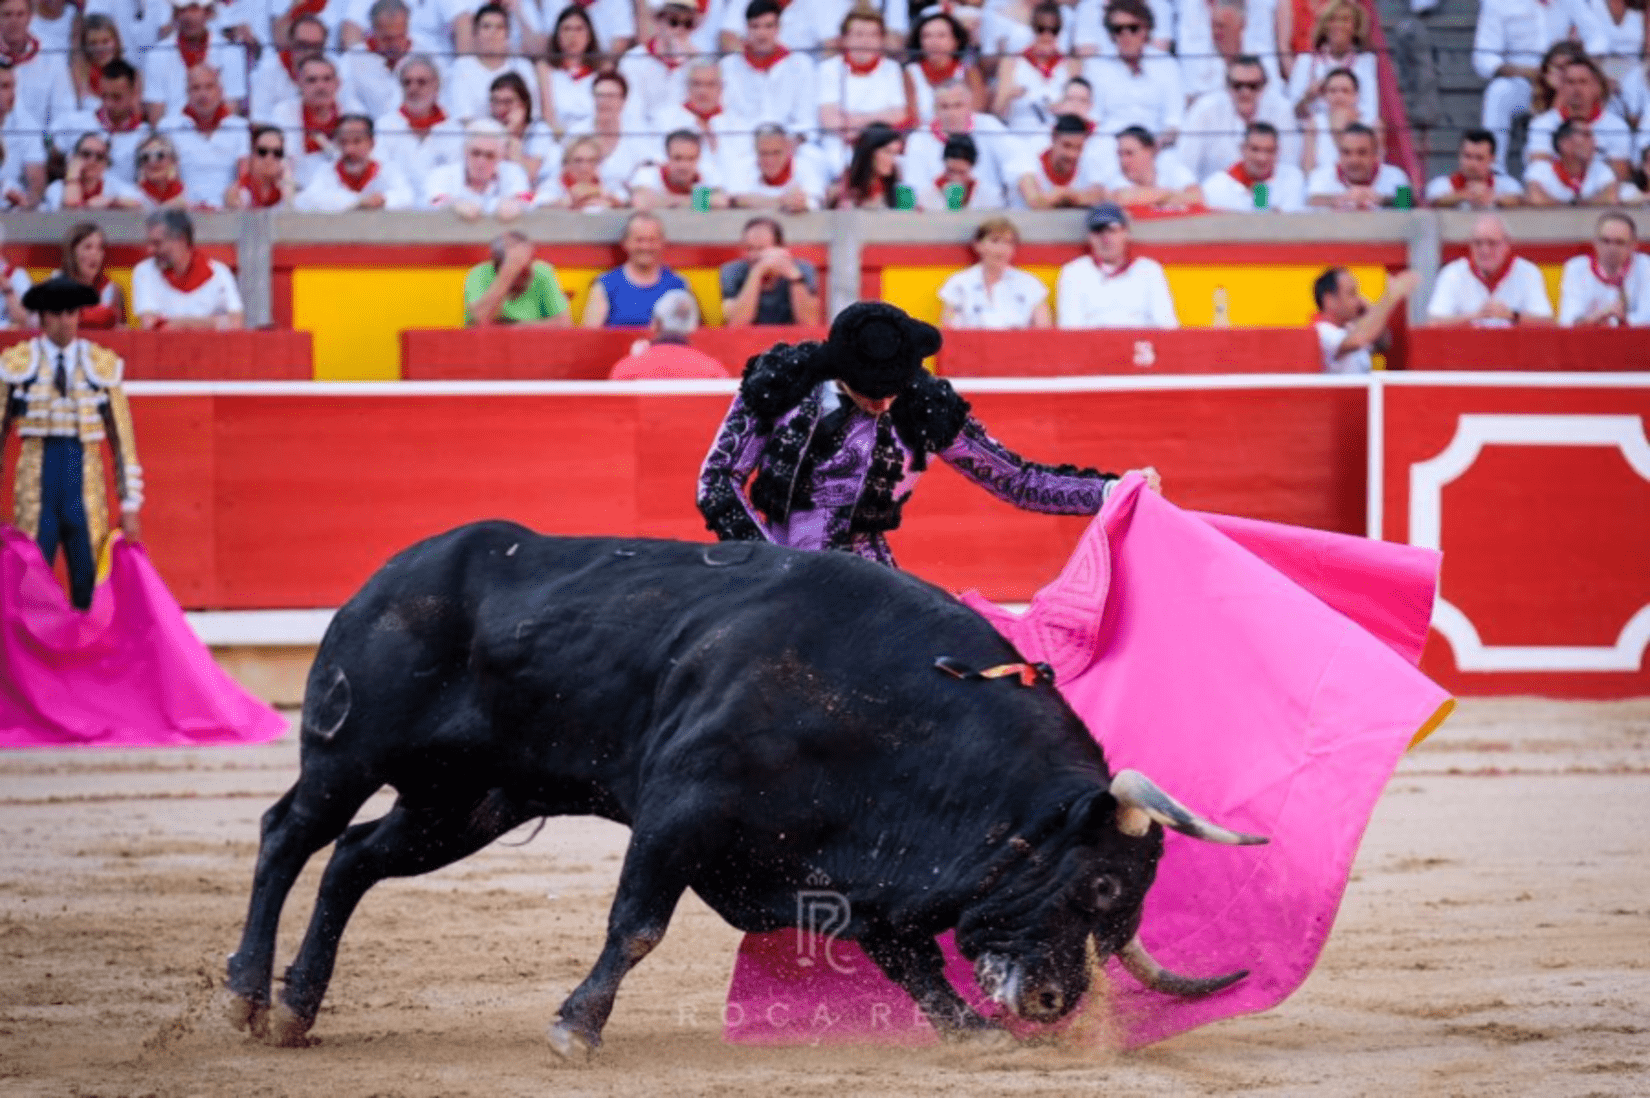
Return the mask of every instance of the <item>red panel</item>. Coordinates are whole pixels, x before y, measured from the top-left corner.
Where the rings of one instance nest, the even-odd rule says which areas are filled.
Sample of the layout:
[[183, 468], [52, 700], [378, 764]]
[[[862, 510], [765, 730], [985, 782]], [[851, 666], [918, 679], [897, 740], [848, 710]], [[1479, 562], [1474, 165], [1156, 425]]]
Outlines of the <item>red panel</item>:
[[[121, 329], [86, 333], [89, 338], [121, 355], [127, 380], [310, 380], [313, 376], [312, 338], [309, 332], [269, 329], [217, 332], [178, 330], [147, 331]], [[32, 336], [32, 332], [0, 331], [0, 350]]]
[[1575, 329], [1547, 327], [1480, 329], [1454, 328], [1416, 328], [1408, 334], [1408, 367], [1417, 370], [1484, 370], [1609, 372], [1642, 370], [1650, 352], [1650, 332], [1643, 329]]
[[[647, 335], [639, 328], [557, 329], [500, 326], [475, 329], [409, 329], [401, 332], [403, 377], [409, 380], [485, 379], [605, 379], [616, 362], [630, 353], [632, 342]], [[727, 366], [730, 376], [739, 374], [748, 358], [782, 340], [824, 339], [824, 326], [753, 326], [738, 328], [704, 328], [693, 334], [692, 345]]]
[[[1587, 254], [1590, 249], [1589, 241], [1580, 240], [1568, 242], [1518, 242], [1514, 249], [1517, 256], [1539, 265], [1560, 265], [1576, 255]], [[1452, 242], [1442, 244], [1440, 262], [1445, 263], [1468, 256], [1468, 245], [1464, 242]]]
[[1226, 329], [1038, 331], [1030, 336], [1024, 331], [949, 331], [939, 358], [939, 373], [954, 377], [1295, 372], [1318, 373], [1322, 366], [1316, 334], [1305, 328], [1279, 329]]
[[[1650, 596], [1650, 485], [1628, 467], [1617, 449], [1599, 446], [1498, 444], [1484, 446], [1465, 472], [1441, 490], [1440, 531], [1445, 557], [1440, 594], [1468, 617], [1486, 645], [1612, 645], [1624, 623]], [[1462, 415], [1633, 416], [1643, 425], [1650, 416], [1650, 387], [1536, 388], [1511, 384], [1505, 387], [1388, 387], [1386, 393], [1383, 511], [1387, 539], [1409, 540], [1410, 468], [1443, 452], [1460, 429]], [[1448, 688], [1464, 694], [1534, 693], [1565, 697], [1629, 697], [1650, 693], [1650, 668], [1629, 672], [1463, 672], [1456, 669], [1452, 647], [1436, 636], [1428, 647], [1423, 667]]]

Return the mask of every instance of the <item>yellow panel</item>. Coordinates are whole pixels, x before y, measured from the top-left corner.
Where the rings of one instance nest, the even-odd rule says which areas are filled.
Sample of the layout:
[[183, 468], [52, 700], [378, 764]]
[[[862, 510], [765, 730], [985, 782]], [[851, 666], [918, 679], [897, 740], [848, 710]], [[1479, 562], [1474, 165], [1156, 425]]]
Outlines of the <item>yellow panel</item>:
[[1540, 267], [1549, 301], [1556, 317], [1561, 303], [1561, 290], [1563, 266], [1559, 265], [1544, 265]]

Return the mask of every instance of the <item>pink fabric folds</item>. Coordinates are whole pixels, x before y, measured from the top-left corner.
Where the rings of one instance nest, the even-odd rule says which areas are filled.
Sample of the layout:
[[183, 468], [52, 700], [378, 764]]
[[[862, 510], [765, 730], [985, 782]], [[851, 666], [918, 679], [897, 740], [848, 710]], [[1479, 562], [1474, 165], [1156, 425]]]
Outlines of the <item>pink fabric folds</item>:
[[[1132, 478], [1116, 490], [1058, 578], [1036, 595], [1024, 615], [1010, 614], [971, 592], [963, 595], [1030, 659], [1054, 665], [1060, 690], [1102, 742], [1112, 769], [1136, 768], [1218, 824], [1271, 837], [1267, 847], [1222, 847], [1170, 833], [1140, 931], [1145, 947], [1167, 968], [1198, 977], [1249, 968], [1250, 977], [1204, 1000], [1184, 1000], [1146, 990], [1111, 961], [1107, 968], [1109, 1014], [1083, 1026], [1131, 1048], [1222, 1018], [1272, 1008], [1308, 976], [1328, 936], [1372, 808], [1405, 746], [1447, 714], [1451, 699], [1416, 669], [1430, 616], [1439, 562], [1437, 553], [1310, 530], [1182, 512]], [[935, 1038], [913, 1003], [849, 942], [830, 943], [785, 931], [745, 938], [729, 991], [726, 1037], [740, 1043], [925, 1042]], [[953, 983], [978, 1006], [982, 1000], [948, 933], [942, 938]]]
[[89, 611], [76, 612], [34, 543], [14, 527], [0, 527], [0, 748], [76, 746], [147, 746], [260, 742], [276, 738], [286, 730], [286, 719], [245, 692], [215, 664], [187, 623], [141, 546], [114, 538], [108, 578], [97, 585]]

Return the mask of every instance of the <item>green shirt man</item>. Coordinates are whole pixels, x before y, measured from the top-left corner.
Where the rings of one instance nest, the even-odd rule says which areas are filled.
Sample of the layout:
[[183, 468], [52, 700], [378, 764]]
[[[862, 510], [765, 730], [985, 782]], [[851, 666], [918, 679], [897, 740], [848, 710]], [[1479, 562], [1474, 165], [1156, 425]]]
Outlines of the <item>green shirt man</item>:
[[522, 234], [510, 231], [492, 243], [493, 260], [476, 265], [467, 274], [464, 291], [466, 321], [470, 326], [505, 323], [568, 326], [571, 322], [569, 303], [550, 264], [532, 259], [532, 245]]

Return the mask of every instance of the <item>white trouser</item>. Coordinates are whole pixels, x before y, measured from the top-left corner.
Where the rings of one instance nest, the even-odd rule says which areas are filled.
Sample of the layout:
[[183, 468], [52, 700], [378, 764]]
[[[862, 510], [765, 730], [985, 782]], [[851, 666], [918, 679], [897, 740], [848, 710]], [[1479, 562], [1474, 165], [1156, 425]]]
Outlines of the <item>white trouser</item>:
[[1531, 104], [1531, 83], [1525, 78], [1504, 76], [1493, 79], [1484, 90], [1482, 125], [1494, 134], [1496, 141], [1495, 157], [1497, 170], [1505, 170], [1512, 121], [1516, 114], [1529, 112]]

